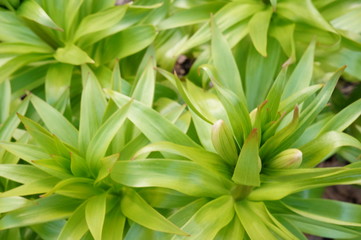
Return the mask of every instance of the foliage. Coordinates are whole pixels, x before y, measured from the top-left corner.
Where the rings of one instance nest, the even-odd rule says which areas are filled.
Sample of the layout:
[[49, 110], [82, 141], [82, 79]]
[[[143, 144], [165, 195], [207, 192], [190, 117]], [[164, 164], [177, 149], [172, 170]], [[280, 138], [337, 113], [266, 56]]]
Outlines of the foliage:
[[[323, 187], [350, 184], [359, 186], [361, 182], [360, 170], [361, 138], [360, 126], [361, 104], [358, 87], [346, 98], [337, 87], [340, 78], [356, 81], [360, 79], [359, 68], [360, 32], [358, 27], [360, 7], [357, 1], [293, 1], [289, 0], [187, 1], [136, 1], [129, 3], [114, 0], [92, 1], [2, 0], [0, 4], [0, 164], [0, 239], [192, 239], [197, 240], [222, 239], [307, 239], [304, 233], [335, 239], [358, 239], [361, 233], [361, 205], [322, 198]], [[170, 73], [179, 54], [197, 58], [186, 77]], [[316, 166], [337, 153], [349, 162], [344, 167], [320, 168]], [[351, 63], [351, 69], [345, 68], [345, 63]]]

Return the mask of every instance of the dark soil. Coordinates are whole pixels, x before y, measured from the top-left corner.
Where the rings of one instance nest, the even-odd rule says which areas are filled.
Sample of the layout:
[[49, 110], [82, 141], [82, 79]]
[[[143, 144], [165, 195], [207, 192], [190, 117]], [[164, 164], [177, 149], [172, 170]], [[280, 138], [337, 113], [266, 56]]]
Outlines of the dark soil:
[[182, 55], [180, 56], [179, 56], [177, 60], [173, 70], [174, 70], [179, 77], [182, 77], [186, 75], [189, 71], [195, 60], [195, 59], [187, 57], [188, 56]]

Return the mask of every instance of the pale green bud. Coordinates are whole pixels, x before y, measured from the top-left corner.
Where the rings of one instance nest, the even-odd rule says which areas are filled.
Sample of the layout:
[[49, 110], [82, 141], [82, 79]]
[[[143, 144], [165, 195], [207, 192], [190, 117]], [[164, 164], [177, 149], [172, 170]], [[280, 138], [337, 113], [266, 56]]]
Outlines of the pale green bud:
[[267, 167], [271, 168], [282, 169], [292, 169], [297, 168], [301, 165], [302, 161], [302, 152], [298, 149], [292, 148], [283, 151], [277, 155], [268, 162]]
[[233, 165], [237, 162], [238, 156], [237, 149], [233, 136], [232, 132], [228, 127], [223, 120], [218, 120], [212, 127], [211, 137], [212, 143], [215, 149], [219, 155], [231, 165]]

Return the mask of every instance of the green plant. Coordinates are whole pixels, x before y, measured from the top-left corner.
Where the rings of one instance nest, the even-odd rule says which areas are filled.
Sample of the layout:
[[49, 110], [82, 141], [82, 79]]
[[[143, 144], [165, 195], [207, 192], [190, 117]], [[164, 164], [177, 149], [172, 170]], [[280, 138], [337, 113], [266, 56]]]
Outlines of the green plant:
[[[7, 179], [2, 185], [1, 201], [2, 205], [1, 212], [6, 214], [0, 221], [0, 229], [7, 229], [31, 225], [32, 230], [39, 234], [43, 239], [79, 239], [85, 235], [83, 239], [120, 239], [126, 227], [125, 223], [127, 218], [150, 229], [185, 235], [185, 233], [151, 207], [136, 191], [118, 184], [108, 178], [109, 170], [115, 162], [134, 152], [148, 141], [145, 137], [134, 131], [132, 125], [125, 123], [128, 109], [132, 105], [131, 101], [121, 108], [117, 108], [111, 100], [107, 102], [104, 96], [96, 78], [92, 74], [85, 82], [85, 86], [82, 96], [79, 130], [74, 127], [62, 114], [39, 98], [33, 95], [28, 97], [47, 129], [23, 115], [17, 114], [26, 129], [18, 143], [5, 142], [1, 143], [2, 148], [7, 151], [0, 166], [1, 171], [0, 175]], [[135, 99], [149, 101], [139, 94], [146, 86], [141, 80], [132, 95]], [[12, 125], [5, 124], [3, 130], [14, 130], [19, 122], [11, 116]], [[20, 232], [2, 232], [3, 236], [13, 237]], [[150, 64], [150, 71], [143, 79], [149, 81], [152, 76], [152, 69]], [[9, 141], [9, 135], [1, 134], [2, 140]], [[27, 106], [28, 98], [21, 106]], [[134, 138], [129, 134], [132, 130]], [[20, 157], [21, 161], [14, 165]], [[146, 88], [149, 94], [151, 89]]]
[[[122, 59], [139, 51], [150, 45], [156, 36], [155, 28], [147, 22], [140, 23], [157, 5], [151, 6], [127, 5], [115, 6], [115, 0], [99, 1], [45, 1], [26, 0], [16, 9], [6, 10], [0, 9], [0, 26], [2, 30], [0, 36], [0, 54], [2, 65], [0, 69], [0, 83], [10, 77], [13, 88], [13, 96], [22, 96], [26, 90], [35, 90], [39, 94], [45, 94], [47, 101], [53, 105], [65, 105], [67, 98], [78, 98], [81, 91], [79, 87], [81, 80], [78, 66], [88, 64], [101, 79], [102, 86], [108, 87], [111, 80], [111, 71], [118, 59]], [[111, 49], [104, 46], [112, 45]]]
[[[360, 184], [359, 163], [340, 168], [329, 168], [319, 169], [313, 167], [328, 157], [340, 146], [352, 146], [360, 149], [361, 145], [358, 140], [341, 132], [360, 115], [360, 99], [352, 104], [341, 113], [325, 121], [315, 121], [328, 102], [342, 69], [335, 73], [316, 96], [312, 95], [322, 87], [315, 85], [300, 87], [288, 98], [280, 100], [287, 81], [285, 66], [273, 84], [263, 104], [249, 114], [247, 108], [235, 62], [225, 40], [215, 27], [212, 49], [214, 66], [207, 65], [203, 67], [209, 74], [215, 89], [210, 89], [207, 94], [187, 81], [187, 88], [174, 76], [162, 70], [159, 71], [176, 85], [184, 100], [189, 106], [196, 132], [202, 147], [167, 130], [164, 124], [159, 124], [159, 128], [163, 127], [163, 135], [159, 136], [149, 129], [142, 129], [148, 138], [154, 143], [145, 147], [135, 155], [135, 160], [117, 162], [112, 170], [111, 177], [119, 183], [133, 187], [161, 187], [175, 190], [198, 199], [171, 214], [169, 218], [192, 236], [187, 238], [154, 233], [135, 224], [129, 230], [134, 238], [143, 239], [304, 239], [303, 231], [325, 237], [356, 238], [360, 233], [359, 216], [361, 209], [358, 205], [322, 199], [318, 197], [307, 197], [307, 190], [336, 184]], [[166, 159], [144, 159], [144, 154], [156, 151], [162, 152]], [[111, 97], [120, 107], [125, 103], [127, 98], [112, 91]], [[287, 83], [297, 86], [302, 78], [293, 76]], [[305, 66], [300, 63], [295, 71], [306, 72]], [[140, 128], [135, 115], [131, 120]], [[290, 113], [296, 104], [302, 106], [300, 111], [297, 107]], [[141, 107], [135, 101], [133, 108]]]
[[[0, 0], [0, 27], [5, 30], [0, 33], [0, 159], [0, 239], [152, 239], [161, 240], [192, 239], [196, 240], [251, 239], [306, 239], [305, 233], [331, 238], [357, 240], [361, 234], [361, 206], [322, 198], [322, 189], [327, 186], [361, 183], [359, 123], [361, 112], [361, 100], [357, 92], [346, 100], [333, 92], [345, 67], [328, 74], [340, 61], [332, 58], [345, 52], [337, 50], [339, 43], [357, 59], [358, 40], [356, 28], [343, 23], [343, 17], [354, 19], [359, 8], [349, 13], [343, 10], [336, 14], [338, 8], [348, 9], [357, 2], [315, 1], [196, 1], [137, 1], [132, 5], [115, 6], [115, 0], [94, 1]], [[177, 55], [184, 52], [198, 58], [187, 76], [181, 79], [169, 72]], [[323, 168], [315, 167], [335, 153], [339, 153], [351, 163], [343, 167]], [[335, 52], [328, 53], [323, 46], [335, 43]], [[322, 59], [321, 68], [314, 62]], [[313, 39], [315, 33], [322, 37]]]

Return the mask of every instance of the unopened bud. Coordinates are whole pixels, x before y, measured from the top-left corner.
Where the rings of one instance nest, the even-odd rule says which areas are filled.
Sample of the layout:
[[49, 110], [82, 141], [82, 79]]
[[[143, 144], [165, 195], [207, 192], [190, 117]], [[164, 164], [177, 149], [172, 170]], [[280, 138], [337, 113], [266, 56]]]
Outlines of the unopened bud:
[[299, 149], [291, 148], [293, 149], [288, 149], [283, 151], [277, 155], [269, 161], [268, 166], [269, 168], [284, 169], [292, 169], [297, 168], [301, 165], [302, 161], [302, 153]]
[[211, 136], [213, 145], [218, 154], [231, 165], [233, 165], [237, 162], [238, 156], [236, 145], [233, 136], [232, 131], [231, 131], [223, 120], [218, 120], [212, 127], [212, 131]]

